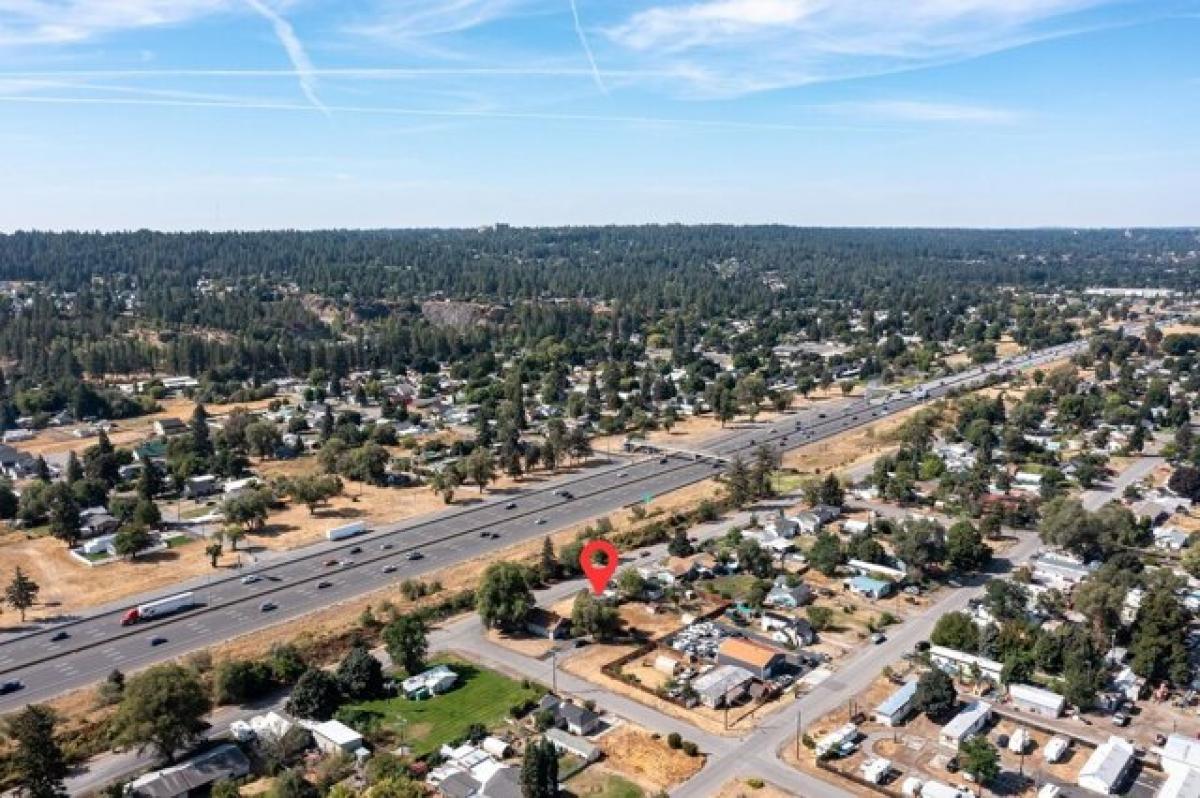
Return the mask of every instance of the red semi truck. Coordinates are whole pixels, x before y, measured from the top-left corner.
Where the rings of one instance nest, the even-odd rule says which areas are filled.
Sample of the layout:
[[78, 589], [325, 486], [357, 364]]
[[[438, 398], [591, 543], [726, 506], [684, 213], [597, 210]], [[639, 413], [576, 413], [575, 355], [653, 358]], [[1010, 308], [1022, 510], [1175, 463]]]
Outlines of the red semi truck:
[[167, 615], [194, 606], [196, 602], [193, 592], [187, 592], [138, 605], [128, 610], [122, 618], [121, 625], [128, 626], [143, 620], [148, 620]]

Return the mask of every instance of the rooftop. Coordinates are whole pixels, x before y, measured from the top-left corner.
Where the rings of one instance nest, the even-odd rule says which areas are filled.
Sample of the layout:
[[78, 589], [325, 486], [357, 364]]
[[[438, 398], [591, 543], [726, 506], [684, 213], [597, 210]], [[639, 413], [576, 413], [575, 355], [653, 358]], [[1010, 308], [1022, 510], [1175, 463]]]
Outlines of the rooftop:
[[733, 658], [759, 668], [767, 667], [776, 657], [784, 653], [778, 649], [746, 638], [727, 638], [721, 642], [718, 651], [720, 655]]

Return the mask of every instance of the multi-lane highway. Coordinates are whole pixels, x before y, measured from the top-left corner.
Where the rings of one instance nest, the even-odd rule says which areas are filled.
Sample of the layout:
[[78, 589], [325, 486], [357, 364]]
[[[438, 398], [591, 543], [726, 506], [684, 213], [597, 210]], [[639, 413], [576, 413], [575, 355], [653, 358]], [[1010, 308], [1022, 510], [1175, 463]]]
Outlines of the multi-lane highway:
[[[975, 383], [999, 371], [1036, 366], [1071, 355], [1084, 344], [1075, 342], [929, 382], [886, 400], [849, 399], [808, 409], [753, 428], [727, 431], [704, 443], [705, 458], [680, 454], [643, 456], [539, 487], [512, 492], [469, 507], [386, 527], [348, 541], [314, 546], [264, 566], [215, 579], [196, 590], [198, 606], [162, 619], [122, 627], [123, 610], [102, 611], [79, 619], [50, 626], [0, 642], [0, 681], [19, 680], [24, 689], [0, 697], [0, 713], [96, 682], [116, 667], [126, 672], [295, 618], [406, 579], [420, 576], [528, 538], [537, 537], [713, 476], [726, 457], [750, 455], [761, 443], [783, 450], [822, 440]], [[173, 593], [167, 591], [131, 599], [128, 606]], [[242, 583], [248, 572], [260, 577], [257, 582]]]

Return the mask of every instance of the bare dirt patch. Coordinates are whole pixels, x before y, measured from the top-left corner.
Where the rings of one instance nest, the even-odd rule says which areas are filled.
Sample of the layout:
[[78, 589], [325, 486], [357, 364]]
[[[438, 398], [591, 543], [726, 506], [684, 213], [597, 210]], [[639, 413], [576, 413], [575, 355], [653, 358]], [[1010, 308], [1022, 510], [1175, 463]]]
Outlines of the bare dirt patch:
[[751, 786], [748, 779], [735, 779], [725, 783], [715, 795], [715, 798], [794, 798], [794, 794], [783, 790], [770, 783], [764, 783], [760, 786]]
[[679, 750], [672, 750], [662, 738], [658, 738], [643, 730], [625, 725], [597, 739], [598, 746], [606, 753], [608, 764], [622, 774], [651, 791], [666, 790], [689, 779], [703, 768], [705, 758], [701, 756], [692, 757]]

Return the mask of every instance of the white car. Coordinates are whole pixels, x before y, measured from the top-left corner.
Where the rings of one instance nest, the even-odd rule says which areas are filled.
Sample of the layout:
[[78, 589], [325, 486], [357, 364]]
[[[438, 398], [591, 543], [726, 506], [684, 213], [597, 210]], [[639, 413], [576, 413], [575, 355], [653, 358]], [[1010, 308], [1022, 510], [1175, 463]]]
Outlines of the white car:
[[247, 574], [240, 579], [241, 583], [246, 585], [255, 583], [260, 581], [261, 577], [255, 574]]

